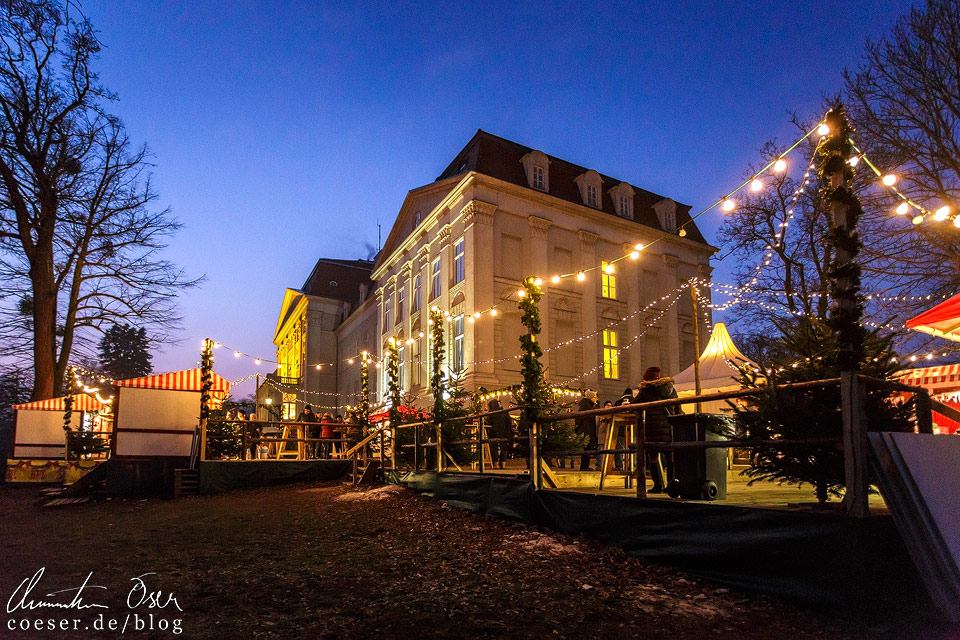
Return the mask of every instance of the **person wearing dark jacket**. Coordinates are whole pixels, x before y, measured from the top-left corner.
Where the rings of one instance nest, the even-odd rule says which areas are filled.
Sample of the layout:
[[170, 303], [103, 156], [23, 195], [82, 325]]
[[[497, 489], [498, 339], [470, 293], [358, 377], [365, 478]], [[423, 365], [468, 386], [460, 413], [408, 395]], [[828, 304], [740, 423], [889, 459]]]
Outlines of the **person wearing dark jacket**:
[[[660, 377], [661, 368], [653, 366], [646, 369], [641, 382], [638, 386], [638, 393], [634, 401], [636, 403], [643, 403], [669, 399], [678, 397], [671, 377]], [[645, 410], [645, 442], [673, 442], [672, 428], [667, 417], [677, 412], [677, 407], [658, 407]], [[659, 452], [649, 453], [648, 460], [648, 465], [654, 485], [650, 493], [664, 493], [665, 483], [672, 479], [673, 471], [673, 465], [668, 461], [672, 459], [668, 454], [667, 479], [663, 478], [661, 457]]]
[[[297, 417], [296, 422], [316, 423], [319, 422], [317, 414], [312, 411], [311, 405], [307, 404]], [[319, 427], [310, 426], [305, 428], [305, 437], [312, 439], [319, 438], [321, 434]], [[318, 457], [319, 443], [312, 442], [307, 444], [306, 449], [307, 456], [314, 458]], [[282, 449], [285, 443], [279, 443]]]
[[[485, 418], [489, 438], [511, 438], [513, 433], [511, 416], [507, 413], [502, 413]], [[503, 469], [512, 443], [504, 440], [504, 442], [493, 442], [489, 444], [491, 455], [491, 460], [495, 468]], [[488, 411], [499, 411], [503, 408], [495, 397], [488, 404]]]
[[[593, 450], [597, 449], [597, 422], [595, 416], [575, 417], [575, 431], [588, 437], [587, 450]], [[597, 408], [597, 395], [595, 391], [587, 390], [578, 403], [578, 411], [589, 411]], [[580, 471], [590, 470], [590, 455], [582, 455], [580, 462]]]

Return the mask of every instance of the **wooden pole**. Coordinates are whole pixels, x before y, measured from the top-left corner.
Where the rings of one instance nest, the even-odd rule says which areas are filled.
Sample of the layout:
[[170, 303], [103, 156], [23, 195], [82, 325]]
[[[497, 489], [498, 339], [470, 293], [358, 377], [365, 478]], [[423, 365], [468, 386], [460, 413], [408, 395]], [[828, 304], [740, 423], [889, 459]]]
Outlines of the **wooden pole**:
[[646, 468], [645, 433], [646, 412], [644, 411], [639, 414], [635, 427], [636, 431], [635, 443], [636, 441], [635, 460], [636, 484], [636, 492], [637, 498], [646, 498], [645, 472]]
[[843, 106], [838, 104], [827, 114], [826, 123], [829, 127], [829, 135], [821, 147], [826, 155], [823, 174], [828, 181], [828, 198], [831, 208], [835, 259], [832, 271], [838, 274], [834, 279], [835, 288], [840, 292], [836, 295], [831, 316], [837, 327], [839, 347], [838, 358], [841, 377], [841, 407], [842, 411], [846, 492], [843, 503], [845, 512], [854, 517], [865, 517], [870, 514], [867, 499], [867, 451], [864, 396], [858, 377], [863, 340], [854, 330], [861, 314], [857, 298], [859, 278], [855, 271], [856, 256], [859, 251], [856, 241], [856, 212], [852, 211], [850, 203], [857, 204], [856, 196], [850, 193], [851, 170], [846, 160], [851, 152], [849, 138], [850, 126]]
[[[699, 293], [698, 288], [699, 284], [699, 280], [695, 280], [690, 289], [692, 299], [693, 327], [693, 334], [695, 346], [695, 358], [694, 362], [695, 382], [695, 395], [700, 396], [702, 391], [701, 384], [700, 359], [701, 351], [699, 335], [699, 307], [698, 303]], [[699, 414], [702, 410], [702, 406], [700, 402], [695, 403], [695, 413]]]
[[442, 473], [443, 467], [443, 459], [442, 436], [442, 422], [436, 422], [436, 437], [437, 471]]
[[[483, 444], [482, 444], [484, 428], [483, 427], [483, 418], [477, 418], [477, 439], [476, 450], [478, 457], [478, 470], [482, 475], [484, 472], [484, 465]], [[494, 464], [493, 459], [491, 464]]]

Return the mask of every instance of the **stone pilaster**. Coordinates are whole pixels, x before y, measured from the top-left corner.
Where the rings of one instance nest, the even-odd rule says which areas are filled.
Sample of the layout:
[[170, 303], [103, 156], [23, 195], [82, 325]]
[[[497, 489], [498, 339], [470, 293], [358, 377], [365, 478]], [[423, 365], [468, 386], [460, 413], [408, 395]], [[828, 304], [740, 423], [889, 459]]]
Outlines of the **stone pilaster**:
[[[598, 327], [598, 311], [599, 271], [595, 270], [587, 274], [585, 281], [579, 284], [582, 301], [581, 308], [582, 334], [589, 334], [595, 332]], [[596, 254], [596, 243], [599, 237], [597, 234], [583, 230], [578, 230], [579, 244], [579, 269], [586, 270], [599, 264]], [[600, 342], [601, 336], [593, 335], [583, 340], [583, 365], [585, 370], [591, 370], [601, 364]], [[598, 390], [600, 373], [598, 369], [582, 379], [583, 386]]]
[[494, 364], [488, 361], [493, 360], [495, 355], [494, 344], [495, 340], [494, 319], [487, 311], [495, 304], [493, 251], [494, 233], [494, 218], [498, 206], [478, 200], [472, 200], [463, 207], [462, 214], [465, 229], [464, 236], [466, 263], [466, 276], [464, 287], [466, 313], [484, 312], [479, 321], [465, 324], [465, 360], [476, 364], [468, 365], [466, 383], [474, 390], [480, 387], [495, 388], [497, 384]]

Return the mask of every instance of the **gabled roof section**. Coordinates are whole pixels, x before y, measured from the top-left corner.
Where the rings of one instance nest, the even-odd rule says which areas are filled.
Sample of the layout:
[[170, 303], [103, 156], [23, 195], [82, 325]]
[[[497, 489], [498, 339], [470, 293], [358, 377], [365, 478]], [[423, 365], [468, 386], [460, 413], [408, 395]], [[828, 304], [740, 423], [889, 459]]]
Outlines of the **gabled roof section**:
[[[320, 258], [317, 262], [304, 284], [300, 293], [320, 297], [338, 300], [354, 304], [361, 302], [369, 294], [373, 287], [370, 277], [374, 262], [365, 260], [348, 260], [328, 258]], [[361, 284], [366, 284], [363, 299], [361, 295]]]
[[[475, 135], [436, 180], [440, 181], [472, 171], [486, 175], [529, 189], [521, 160], [522, 156], [535, 150], [479, 129]], [[575, 180], [589, 169], [549, 155], [549, 195], [577, 204], [584, 204]], [[649, 227], [662, 230], [659, 220], [652, 206], [666, 197], [635, 186], [633, 182], [628, 181], [634, 189], [634, 221]], [[686, 238], [700, 243], [708, 244], [695, 223], [690, 223], [690, 206], [678, 203], [676, 213], [677, 228], [685, 224]], [[616, 216], [616, 208], [609, 192], [610, 188], [620, 184], [623, 180], [600, 174], [603, 181], [601, 211]]]
[[281, 331], [297, 308], [301, 300], [305, 299], [305, 294], [301, 291], [294, 289], [286, 288], [277, 324], [274, 335], [274, 339], [275, 343]]

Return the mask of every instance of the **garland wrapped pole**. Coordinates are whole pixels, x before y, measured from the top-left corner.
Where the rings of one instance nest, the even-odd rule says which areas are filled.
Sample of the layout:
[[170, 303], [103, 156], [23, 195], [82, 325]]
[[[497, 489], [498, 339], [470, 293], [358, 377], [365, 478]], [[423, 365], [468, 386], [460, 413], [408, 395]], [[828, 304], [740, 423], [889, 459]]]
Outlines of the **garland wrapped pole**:
[[205, 338], [202, 343], [201, 366], [200, 424], [199, 425], [200, 439], [199, 448], [199, 460], [206, 460], [207, 423], [210, 411], [209, 404], [211, 398], [212, 382], [212, 373], [214, 357], [212, 348], [214, 343], [210, 338]]
[[[387, 361], [388, 388], [390, 400], [389, 419], [393, 445], [397, 441], [396, 436], [402, 420], [402, 415], [400, 411], [401, 397], [400, 389], [397, 340], [392, 337], [388, 339]], [[384, 461], [383, 436], [381, 431], [381, 461]], [[395, 455], [395, 446], [391, 445]]]
[[73, 407], [75, 399], [76, 375], [74, 367], [68, 367], [65, 383], [66, 383], [66, 395], [64, 399], [64, 406], [65, 408], [63, 422], [63, 427], [65, 434], [65, 460], [70, 460], [70, 435], [72, 419]]
[[434, 402], [433, 413], [437, 442], [437, 470], [442, 471], [442, 425], [444, 421], [446, 408], [445, 401], [446, 386], [443, 376], [442, 367], [445, 356], [444, 317], [437, 306], [433, 306], [428, 323], [430, 327], [431, 341], [432, 372], [430, 384]]
[[863, 391], [857, 378], [864, 355], [864, 330], [860, 322], [864, 305], [860, 294], [860, 267], [856, 261], [862, 245], [857, 229], [857, 223], [863, 211], [859, 200], [852, 187], [853, 169], [848, 160], [855, 154], [850, 137], [852, 130], [842, 103], [837, 102], [826, 115], [825, 122], [829, 128], [828, 136], [821, 146], [819, 171], [824, 197], [830, 205], [833, 220], [828, 236], [834, 247], [834, 257], [828, 269], [832, 302], [828, 322], [838, 338], [837, 362], [841, 378], [841, 399], [843, 426], [845, 482], [844, 511], [855, 517], [865, 517], [869, 514], [868, 497], [865, 413]]
[[539, 448], [539, 430], [538, 421], [545, 410], [549, 399], [549, 393], [545, 383], [543, 367], [540, 359], [544, 353], [536, 338], [543, 328], [538, 304], [543, 294], [540, 286], [533, 277], [526, 277], [523, 282], [523, 286], [518, 292], [518, 307], [522, 313], [521, 322], [528, 332], [519, 337], [522, 352], [521, 365], [523, 385], [520, 391], [520, 400], [523, 407], [522, 419], [529, 431], [530, 453], [530, 469], [538, 489], [542, 487]]
[[358, 410], [357, 417], [363, 438], [367, 435], [369, 424], [369, 355], [365, 350], [361, 355], [362, 359], [361, 366], [361, 398], [357, 408]]

